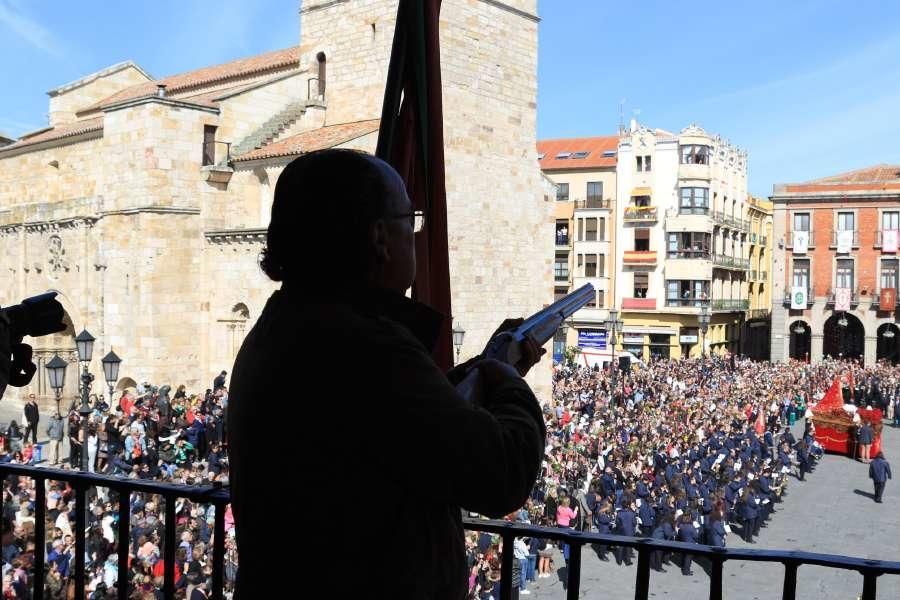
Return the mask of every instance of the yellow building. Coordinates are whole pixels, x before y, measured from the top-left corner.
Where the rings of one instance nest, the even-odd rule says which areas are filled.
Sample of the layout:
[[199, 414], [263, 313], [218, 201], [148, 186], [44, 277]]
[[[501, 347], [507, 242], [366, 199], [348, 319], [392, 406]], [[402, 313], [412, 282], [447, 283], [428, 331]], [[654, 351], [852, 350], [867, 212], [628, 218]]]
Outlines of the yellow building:
[[769, 340], [771, 325], [771, 282], [773, 247], [773, 203], [766, 199], [747, 197], [747, 218], [750, 222], [750, 263], [748, 296], [749, 306], [745, 327], [742, 336], [742, 353], [758, 360], [767, 360], [769, 356]]
[[596, 291], [594, 300], [572, 317], [572, 328], [562, 328], [554, 341], [554, 360], [560, 360], [564, 349], [569, 346], [592, 344], [595, 351], [608, 353], [606, 322], [613, 295], [615, 238], [616, 154], [618, 136], [542, 140], [538, 142], [538, 157], [543, 174], [556, 185], [556, 200], [554, 208], [554, 294], [557, 299], [586, 283], [592, 283]]
[[[645, 128], [633, 121], [618, 144], [616, 261], [615, 302], [622, 324], [616, 351], [629, 352], [643, 359], [695, 356], [705, 353], [739, 352], [741, 335], [749, 306], [750, 222], [747, 218], [747, 153], [718, 136], [691, 125], [677, 134]], [[709, 318], [707, 331], [700, 327], [704, 312]]]

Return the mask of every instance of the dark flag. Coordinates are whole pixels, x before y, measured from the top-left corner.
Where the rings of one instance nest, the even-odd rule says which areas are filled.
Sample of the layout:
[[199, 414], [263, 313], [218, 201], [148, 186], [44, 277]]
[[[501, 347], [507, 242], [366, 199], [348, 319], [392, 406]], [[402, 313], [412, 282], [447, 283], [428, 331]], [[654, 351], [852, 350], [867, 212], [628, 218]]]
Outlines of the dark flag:
[[446, 317], [433, 354], [434, 361], [445, 370], [452, 365], [451, 309], [443, 138], [442, 97], [439, 39], [439, 19], [441, 0], [400, 0], [384, 98], [376, 155], [392, 165], [404, 179], [415, 210], [422, 210], [425, 216], [425, 227], [416, 237], [417, 274], [412, 291], [413, 298], [430, 306]]

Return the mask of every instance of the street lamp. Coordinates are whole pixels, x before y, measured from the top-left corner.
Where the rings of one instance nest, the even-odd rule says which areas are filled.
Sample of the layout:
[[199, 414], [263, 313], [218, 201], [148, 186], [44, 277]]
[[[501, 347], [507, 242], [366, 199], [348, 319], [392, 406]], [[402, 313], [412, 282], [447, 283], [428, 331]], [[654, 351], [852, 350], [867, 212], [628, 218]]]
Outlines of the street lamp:
[[81, 378], [82, 384], [82, 404], [78, 411], [82, 418], [82, 429], [83, 435], [80, 460], [82, 471], [88, 471], [88, 455], [87, 451], [88, 437], [88, 418], [92, 411], [88, 403], [89, 397], [90, 386], [95, 376], [89, 373], [88, 366], [92, 358], [93, 344], [95, 339], [87, 330], [83, 330], [75, 339], [78, 353], [78, 357], [83, 366]]
[[103, 368], [105, 379], [108, 385], [109, 391], [109, 403], [112, 407], [113, 386], [118, 379], [119, 368], [121, 360], [111, 349], [105, 357], [101, 360]]
[[843, 315], [841, 317], [837, 323], [840, 327], [845, 328], [848, 326], [848, 321], [846, 318], [845, 314], [841, 314]]
[[799, 321], [796, 326], [793, 328], [793, 332], [798, 335], [803, 335], [806, 331], [804, 327], [801, 322], [800, 324]]
[[54, 390], [57, 408], [56, 414], [59, 418], [59, 405], [61, 396], [61, 392], [64, 386], [66, 366], [67, 368], [67, 362], [56, 354], [53, 357], [45, 366], [47, 370], [50, 383], [50, 387]]
[[709, 309], [708, 305], [704, 304], [701, 309], [698, 319], [701, 332], [701, 357], [705, 359], [705, 337], [709, 327], [710, 319]]
[[459, 364], [460, 357], [461, 347], [463, 343], [465, 332], [457, 322], [454, 326], [452, 330], [453, 345], [455, 346], [456, 352], [456, 363]]
[[889, 327], [887, 327], [882, 334], [884, 338], [890, 339], [895, 337], [895, 334], [893, 330]]
[[615, 353], [616, 351], [617, 338], [616, 334], [622, 325], [622, 321], [618, 319], [619, 311], [613, 308], [608, 311], [608, 327], [610, 331], [611, 358], [612, 376], [612, 391], [610, 400], [611, 404], [614, 400], [614, 396], [617, 385], [617, 366]]

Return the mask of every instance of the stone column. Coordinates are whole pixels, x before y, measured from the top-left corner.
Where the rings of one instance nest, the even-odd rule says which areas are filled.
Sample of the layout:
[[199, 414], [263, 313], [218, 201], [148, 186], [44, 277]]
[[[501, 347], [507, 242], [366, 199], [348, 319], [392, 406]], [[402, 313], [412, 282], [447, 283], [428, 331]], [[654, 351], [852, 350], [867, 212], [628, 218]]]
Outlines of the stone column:
[[864, 343], [864, 360], [866, 365], [872, 365], [876, 362], [877, 348], [877, 336], [866, 336]]
[[823, 334], [819, 333], [811, 333], [811, 351], [810, 362], [816, 362], [821, 360], [823, 356]]

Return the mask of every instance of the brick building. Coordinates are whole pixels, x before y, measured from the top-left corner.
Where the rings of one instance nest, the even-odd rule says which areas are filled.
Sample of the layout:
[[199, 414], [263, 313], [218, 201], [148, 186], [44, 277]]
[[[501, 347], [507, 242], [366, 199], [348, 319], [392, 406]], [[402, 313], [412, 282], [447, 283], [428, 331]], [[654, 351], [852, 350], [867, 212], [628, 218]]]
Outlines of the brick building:
[[896, 322], [898, 267], [897, 235], [900, 228], [900, 165], [879, 165], [800, 184], [777, 184], [773, 192], [775, 236], [778, 242], [775, 250], [771, 354], [773, 361], [791, 358], [818, 360], [826, 355], [859, 358], [870, 364], [879, 358], [898, 362], [899, 331]]

